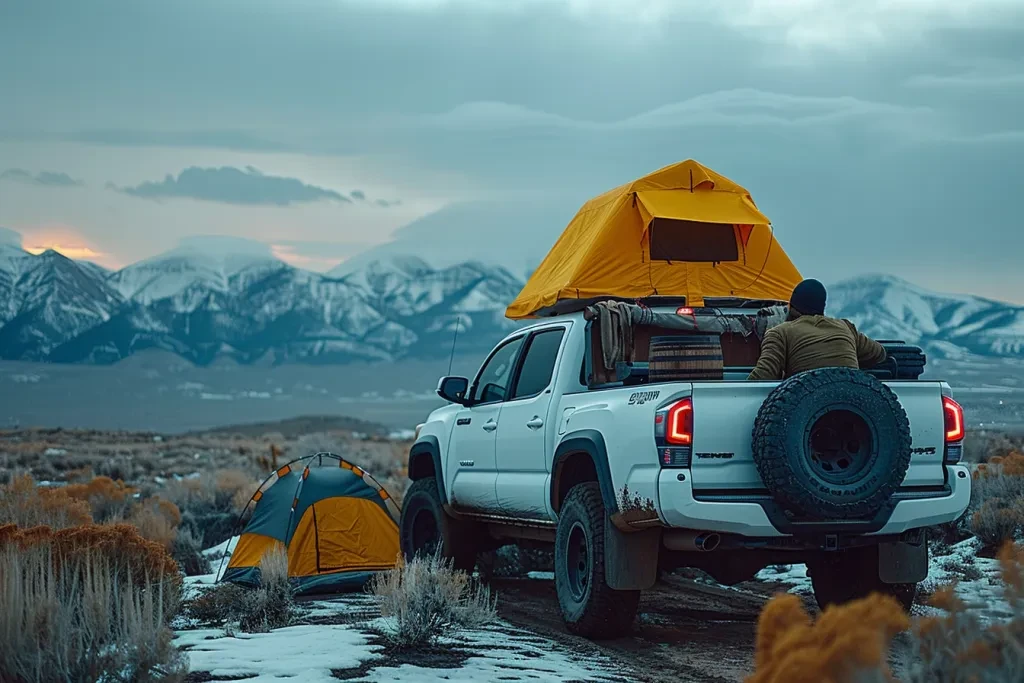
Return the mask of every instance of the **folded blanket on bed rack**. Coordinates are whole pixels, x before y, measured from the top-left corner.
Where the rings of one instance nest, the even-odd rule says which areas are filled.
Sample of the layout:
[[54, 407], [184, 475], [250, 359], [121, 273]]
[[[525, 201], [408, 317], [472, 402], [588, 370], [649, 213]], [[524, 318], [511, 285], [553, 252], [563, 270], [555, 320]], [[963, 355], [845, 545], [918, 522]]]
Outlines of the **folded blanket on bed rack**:
[[755, 315], [730, 315], [702, 312], [700, 317], [659, 312], [633, 303], [610, 300], [586, 307], [585, 319], [599, 321], [602, 347], [602, 362], [605, 370], [615, 370], [617, 362], [631, 363], [635, 360], [634, 337], [634, 326], [646, 325], [664, 328], [718, 334], [729, 332], [746, 336], [755, 335], [761, 340], [768, 329], [784, 321], [786, 317], [786, 307], [778, 306], [760, 309]]

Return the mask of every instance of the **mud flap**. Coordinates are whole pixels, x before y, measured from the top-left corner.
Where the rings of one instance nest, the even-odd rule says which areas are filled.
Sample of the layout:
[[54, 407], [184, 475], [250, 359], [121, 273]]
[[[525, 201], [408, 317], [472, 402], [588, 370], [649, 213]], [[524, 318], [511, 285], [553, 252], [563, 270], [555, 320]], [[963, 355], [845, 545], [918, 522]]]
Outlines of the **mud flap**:
[[657, 528], [625, 533], [613, 525], [606, 514], [605, 519], [605, 530], [604, 557], [606, 582], [610, 588], [617, 590], [644, 590], [653, 587], [657, 579], [658, 557], [661, 540], [661, 530]]
[[878, 545], [878, 576], [882, 582], [888, 584], [911, 583], [919, 583], [927, 577], [928, 571], [928, 556], [927, 543], [922, 539], [921, 543], [915, 544], [903, 542], [883, 542]]

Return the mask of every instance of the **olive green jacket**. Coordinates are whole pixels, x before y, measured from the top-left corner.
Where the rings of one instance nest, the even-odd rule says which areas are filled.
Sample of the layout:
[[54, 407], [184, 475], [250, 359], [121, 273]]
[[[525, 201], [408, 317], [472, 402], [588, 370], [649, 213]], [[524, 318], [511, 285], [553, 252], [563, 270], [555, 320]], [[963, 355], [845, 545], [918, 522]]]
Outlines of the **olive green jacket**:
[[851, 322], [819, 315], [804, 315], [794, 320], [785, 322], [767, 330], [762, 342], [760, 357], [748, 380], [781, 380], [804, 371], [826, 367], [873, 368], [886, 359], [887, 353], [881, 345], [858, 331]]

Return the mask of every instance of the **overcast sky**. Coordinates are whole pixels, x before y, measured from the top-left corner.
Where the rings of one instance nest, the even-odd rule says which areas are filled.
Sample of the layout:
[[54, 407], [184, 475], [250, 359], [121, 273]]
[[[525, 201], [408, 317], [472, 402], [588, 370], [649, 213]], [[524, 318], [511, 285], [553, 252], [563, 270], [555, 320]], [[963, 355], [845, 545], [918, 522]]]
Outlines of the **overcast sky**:
[[1017, 207], [1024, 196], [1024, 5], [1020, 0], [179, 0], [161, 2], [0, 0], [0, 226], [20, 233], [27, 248], [53, 246], [114, 268], [173, 247], [185, 236], [216, 234], [257, 239], [291, 263], [321, 270], [395, 238], [386, 249], [498, 260], [519, 273], [543, 256], [582, 200], [678, 159], [695, 158], [749, 188], [802, 273], [831, 281], [867, 272], [891, 272], [931, 288], [1024, 301], [1024, 225]]

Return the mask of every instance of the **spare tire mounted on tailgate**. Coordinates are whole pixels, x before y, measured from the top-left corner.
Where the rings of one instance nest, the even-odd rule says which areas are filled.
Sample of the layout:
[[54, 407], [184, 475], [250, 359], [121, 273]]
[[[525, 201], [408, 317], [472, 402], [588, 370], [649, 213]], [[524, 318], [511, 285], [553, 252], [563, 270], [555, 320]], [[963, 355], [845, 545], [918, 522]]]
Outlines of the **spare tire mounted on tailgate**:
[[851, 519], [871, 517], [888, 501], [904, 479], [911, 460], [911, 438], [908, 416], [896, 396], [887, 386], [868, 374], [849, 368], [825, 368], [801, 373], [784, 381], [771, 392], [760, 408], [753, 430], [753, 457], [763, 482], [779, 504], [799, 515], [817, 519]]

